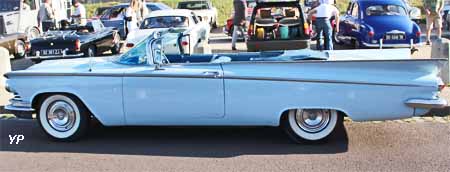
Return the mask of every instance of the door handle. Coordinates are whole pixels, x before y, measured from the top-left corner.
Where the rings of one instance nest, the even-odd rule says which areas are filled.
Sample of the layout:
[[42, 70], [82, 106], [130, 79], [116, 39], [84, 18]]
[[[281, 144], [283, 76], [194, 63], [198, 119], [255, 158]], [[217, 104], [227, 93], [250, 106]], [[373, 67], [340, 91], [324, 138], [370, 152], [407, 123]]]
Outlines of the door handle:
[[202, 75], [209, 76], [213, 76], [215, 78], [220, 77], [220, 73], [216, 71], [206, 71], [202, 73], [204, 74]]

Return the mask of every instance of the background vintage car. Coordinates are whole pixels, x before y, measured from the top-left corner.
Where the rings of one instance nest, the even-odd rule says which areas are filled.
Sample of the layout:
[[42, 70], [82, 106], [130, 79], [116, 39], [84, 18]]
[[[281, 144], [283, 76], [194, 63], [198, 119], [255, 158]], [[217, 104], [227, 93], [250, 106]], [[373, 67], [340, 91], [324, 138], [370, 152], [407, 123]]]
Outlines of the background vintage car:
[[[126, 39], [128, 32], [126, 29], [126, 24], [124, 18], [125, 14], [125, 10], [129, 5], [129, 3], [124, 3], [113, 6], [104, 12], [103, 12], [101, 17], [100, 18], [100, 19], [106, 27], [113, 27], [118, 29], [121, 39]], [[171, 9], [170, 7], [162, 3], [159, 3], [147, 2], [146, 5], [148, 9], [149, 13], [153, 11], [164, 10]]]
[[41, 38], [37, 38], [30, 41], [29, 54], [28, 58], [38, 62], [45, 59], [65, 58], [84, 57], [90, 57], [95, 56], [109, 50], [114, 54], [118, 54], [120, 50], [119, 36], [117, 30], [111, 27], [104, 27], [100, 20], [92, 20], [85, 25], [87, 26], [72, 26], [66, 29], [46, 32]]
[[[185, 35], [179, 40], [183, 45], [184, 51], [202, 53], [197, 51], [196, 52], [197, 47], [202, 46], [208, 44], [210, 27], [208, 23], [200, 21], [194, 12], [189, 10], [179, 9], [175, 9], [173, 10], [164, 10], [152, 12], [147, 18], [143, 20], [140, 26], [139, 30], [137, 30], [130, 32], [126, 40], [126, 47], [131, 48], [139, 42], [145, 39], [154, 32], [159, 30], [171, 28]], [[168, 53], [171, 51], [180, 52], [176, 47], [175, 50], [170, 50], [167, 46], [166, 53]], [[171, 41], [178, 41], [177, 39], [172, 39]], [[177, 44], [176, 42], [173, 43]]]
[[[306, 20], [306, 15], [298, 0], [291, 0], [282, 2], [276, 1], [267, 1], [259, 0], [253, 12], [248, 29], [248, 38], [246, 42], [248, 51], [257, 51], [280, 50], [289, 50], [310, 48], [310, 31], [309, 26]], [[287, 28], [283, 34], [282, 27]], [[288, 36], [283, 37], [284, 34]]]
[[182, 9], [191, 10], [195, 12], [197, 16], [201, 17], [203, 21], [209, 23], [212, 28], [217, 28], [218, 24], [218, 17], [217, 10], [212, 4], [209, 0], [186, 0], [188, 1], [183, 1], [178, 3], [177, 6], [178, 9]]
[[339, 33], [337, 35], [338, 39], [344, 43], [352, 45], [356, 48], [361, 48], [380, 47], [380, 40], [383, 40], [383, 47], [403, 47], [408, 48], [420, 43], [420, 39], [421, 31], [419, 26], [409, 18], [407, 8], [403, 0], [369, 1], [371, 0], [355, 0], [350, 2], [345, 15], [341, 17]]
[[376, 58], [368, 59], [328, 59], [328, 53], [308, 50], [219, 54], [180, 54], [164, 55], [164, 32], [158, 32], [126, 53], [115, 58], [81, 59], [47, 61], [22, 71], [15, 71], [4, 75], [8, 78], [6, 89], [16, 95], [6, 109], [18, 112], [37, 112], [37, 120], [41, 127], [51, 138], [62, 141], [69, 141], [78, 139], [88, 131], [90, 116], [96, 117], [105, 126], [142, 126], [146, 125], [171, 126], [282, 126], [295, 142], [314, 141], [325, 139], [332, 134], [335, 129], [343, 126], [343, 117], [347, 116], [356, 121], [397, 119], [423, 115], [431, 108], [438, 108], [448, 105], [445, 100], [437, 96], [445, 86], [439, 76], [439, 69], [443, 64], [440, 59], [417, 60]]

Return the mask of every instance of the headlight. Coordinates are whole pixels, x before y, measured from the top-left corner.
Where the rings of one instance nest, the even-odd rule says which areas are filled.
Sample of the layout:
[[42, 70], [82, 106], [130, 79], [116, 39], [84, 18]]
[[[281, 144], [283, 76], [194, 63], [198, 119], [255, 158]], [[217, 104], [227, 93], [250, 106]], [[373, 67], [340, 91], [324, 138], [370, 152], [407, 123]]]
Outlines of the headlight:
[[12, 88], [10, 87], [8, 83], [6, 83], [5, 88], [7, 92], [11, 93], [16, 94], [16, 91]]

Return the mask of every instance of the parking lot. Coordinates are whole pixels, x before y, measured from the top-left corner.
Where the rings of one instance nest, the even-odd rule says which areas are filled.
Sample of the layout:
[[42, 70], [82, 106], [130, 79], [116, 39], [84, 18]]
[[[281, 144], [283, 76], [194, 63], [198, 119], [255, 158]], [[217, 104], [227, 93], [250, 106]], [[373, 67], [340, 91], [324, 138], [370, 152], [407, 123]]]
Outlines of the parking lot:
[[[198, 128], [174, 127], [117, 127], [109, 128], [97, 126], [89, 133], [88, 137], [77, 142], [69, 143], [53, 142], [48, 140], [34, 120], [22, 120], [14, 118], [0, 118], [0, 171], [90, 171], [94, 169], [98, 171], [447, 171], [450, 167], [450, 118], [446, 115], [450, 114], [449, 107], [445, 109], [431, 112], [429, 117], [381, 122], [366, 122], [362, 123], [345, 120], [345, 128], [340, 131], [326, 143], [311, 145], [307, 144], [299, 145], [293, 144], [279, 128], [263, 127], [241, 127], [237, 128], [217, 127]], [[214, 52], [231, 52], [230, 38], [216, 30], [211, 35], [211, 45]], [[24, 69], [33, 64], [27, 60], [14, 60], [12, 66], [14, 70]], [[17, 144], [10, 144], [9, 135], [24, 135], [24, 140]], [[421, 48], [416, 56], [427, 56], [432, 48], [426, 46]], [[237, 47], [239, 51], [245, 51], [245, 44], [241, 41]], [[450, 101], [450, 92], [448, 88], [442, 95]], [[342, 50], [347, 47], [337, 47]]]

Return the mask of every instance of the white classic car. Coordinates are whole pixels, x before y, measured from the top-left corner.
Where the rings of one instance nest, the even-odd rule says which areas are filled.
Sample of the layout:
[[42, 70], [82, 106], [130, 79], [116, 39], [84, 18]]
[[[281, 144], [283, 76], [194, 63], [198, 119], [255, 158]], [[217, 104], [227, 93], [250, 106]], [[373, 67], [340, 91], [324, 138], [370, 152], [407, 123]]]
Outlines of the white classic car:
[[[150, 14], [141, 24], [139, 29], [129, 33], [125, 44], [127, 48], [132, 48], [138, 43], [143, 40], [156, 31], [163, 30], [170, 28], [179, 32], [185, 35], [180, 41], [183, 46], [184, 51], [192, 53], [206, 53], [203, 51], [210, 51], [205, 48], [208, 44], [210, 27], [207, 23], [201, 22], [199, 20], [195, 13], [189, 10], [176, 9], [172, 10], [165, 10], [155, 11]], [[166, 53], [170, 52], [170, 48], [165, 46]], [[179, 40], [173, 39], [171, 41], [177, 41]], [[177, 43], [173, 42], [172, 45]], [[168, 43], [164, 45], [169, 45]]]
[[178, 3], [177, 8], [180, 9], [185, 9], [194, 11], [197, 15], [201, 17], [204, 22], [208, 23], [211, 27], [216, 28], [217, 28], [218, 13], [216, 8], [212, 5], [211, 1], [207, 0], [188, 0], [186, 1], [182, 1]]
[[440, 66], [446, 64], [444, 59], [394, 59], [352, 60], [347, 55], [347, 59], [329, 59], [329, 53], [304, 50], [218, 54], [165, 54], [163, 45], [166, 34], [157, 32], [123, 55], [111, 58], [78, 59], [47, 61], [33, 66], [26, 70], [7, 73], [7, 90], [15, 95], [10, 104], [4, 108], [16, 112], [36, 112], [38, 122], [47, 135], [56, 140], [67, 141], [78, 139], [87, 132], [91, 118], [95, 118], [106, 126], [282, 126], [291, 138], [297, 142], [322, 140], [332, 135], [337, 127], [342, 127], [344, 115], [355, 121], [384, 120], [406, 118], [423, 115], [432, 108], [446, 107], [447, 102], [438, 95], [445, 85], [439, 76]]

